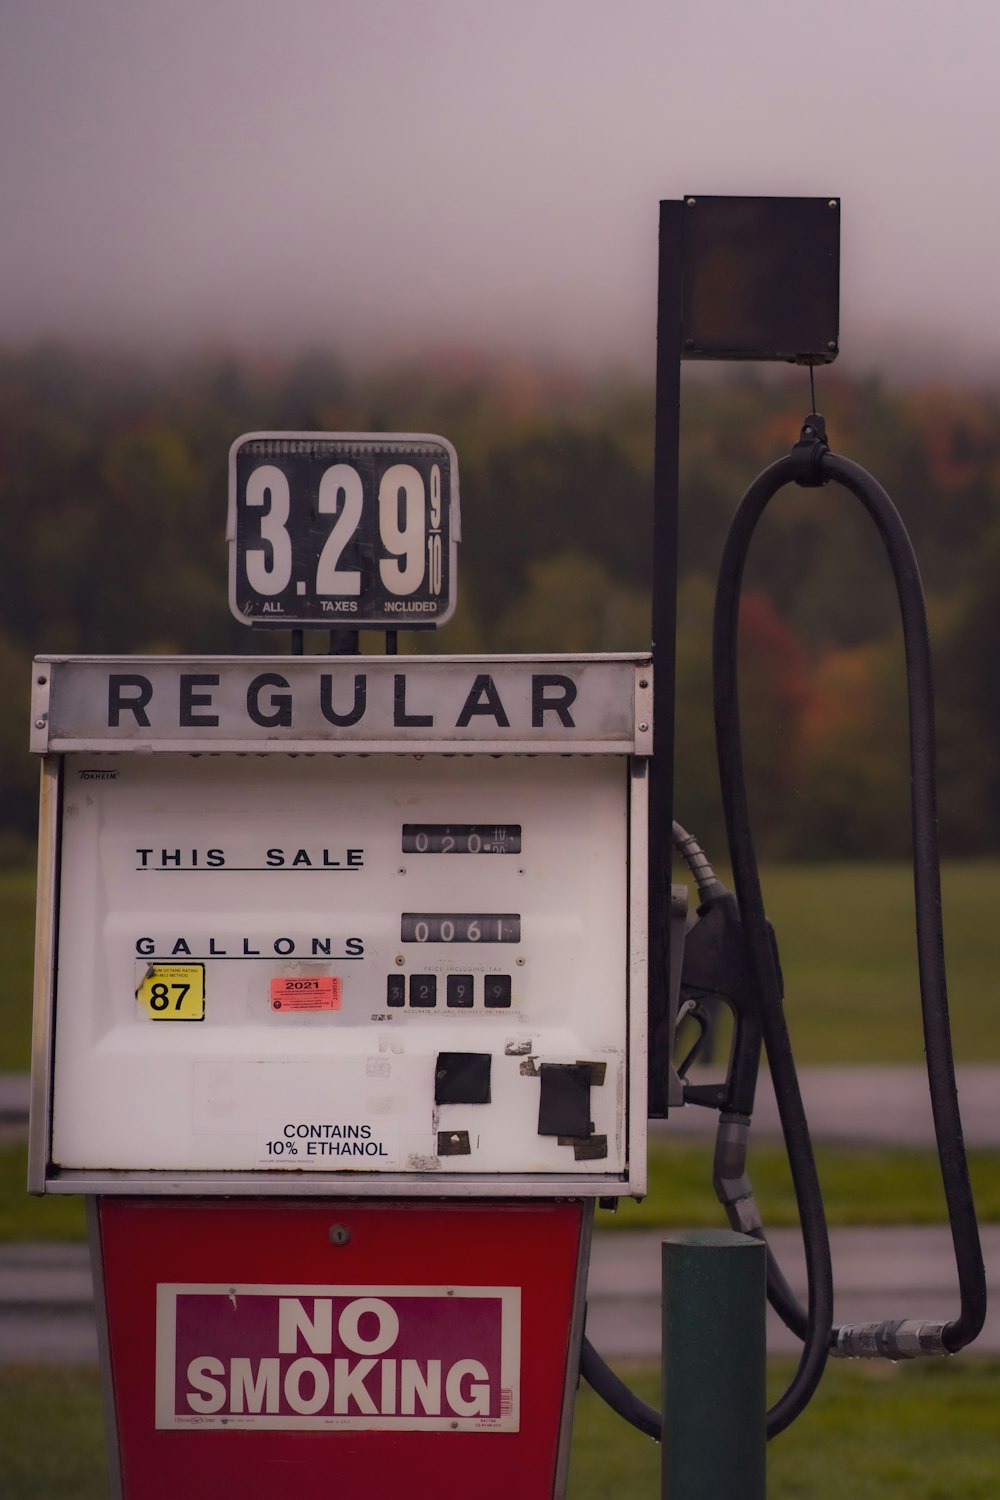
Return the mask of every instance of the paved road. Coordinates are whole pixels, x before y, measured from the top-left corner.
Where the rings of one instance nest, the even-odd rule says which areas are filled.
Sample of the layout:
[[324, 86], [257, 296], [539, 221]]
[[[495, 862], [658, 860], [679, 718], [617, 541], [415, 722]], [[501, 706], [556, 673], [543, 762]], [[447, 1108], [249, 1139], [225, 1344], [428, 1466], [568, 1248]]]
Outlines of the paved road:
[[[800, 1087], [813, 1138], [833, 1143], [920, 1146], [933, 1147], [934, 1140], [926, 1074], [922, 1068], [898, 1066], [894, 1067], [809, 1067], [799, 1069]], [[966, 1146], [1000, 1148], [1000, 1068], [989, 1066], [967, 1066], [957, 1069], [958, 1089]], [[653, 1123], [652, 1132], [659, 1137], [705, 1134], [713, 1132], [717, 1118], [714, 1110], [689, 1106], [674, 1113], [668, 1121]], [[756, 1139], [780, 1138], [778, 1113], [768, 1073], [761, 1074], [752, 1127]]]
[[87, 1246], [48, 1243], [0, 1246], [0, 1363], [27, 1362], [73, 1364], [97, 1362], [97, 1347], [92, 1282]]
[[[949, 1231], [944, 1226], [895, 1229], [838, 1229], [830, 1232], [836, 1294], [835, 1321], [855, 1323], [895, 1317], [952, 1318], [959, 1312]], [[588, 1289], [588, 1334], [595, 1346], [609, 1358], [659, 1359], [660, 1341], [660, 1268], [662, 1235], [658, 1232], [627, 1233], [611, 1232], [595, 1236]], [[974, 1347], [980, 1353], [1000, 1353], [1000, 1225], [987, 1225], [981, 1230], [991, 1302], [987, 1326]], [[770, 1238], [778, 1259], [795, 1292], [804, 1301], [806, 1284], [797, 1230], [775, 1230]], [[768, 1309], [768, 1347], [771, 1352], [796, 1352], [801, 1346]]]
[[[0, 1361], [90, 1362], [96, 1358], [92, 1289], [86, 1247], [49, 1245], [0, 1246]], [[957, 1309], [949, 1234], [945, 1228], [836, 1230], [832, 1235], [838, 1320], [852, 1322], [891, 1316], [953, 1317]], [[833, 1069], [802, 1069], [801, 1084], [815, 1139], [859, 1144], [930, 1145], [933, 1139], [925, 1080], [920, 1070], [907, 1068]], [[590, 1275], [588, 1331], [595, 1345], [609, 1357], [656, 1359], [659, 1346], [660, 1234], [612, 1231], [596, 1236]], [[1000, 1068], [961, 1068], [958, 1081], [967, 1145], [1000, 1147]], [[996, 1311], [976, 1349], [1000, 1353], [1000, 1226], [985, 1226], [982, 1239]], [[27, 1079], [0, 1074], [0, 1135], [23, 1135], [26, 1125]], [[652, 1129], [658, 1137], [704, 1135], [714, 1129], [715, 1112], [688, 1107]], [[800, 1297], [805, 1291], [797, 1233], [777, 1230], [772, 1238], [781, 1263]], [[765, 1078], [753, 1127], [759, 1139], [778, 1135], [777, 1111]], [[795, 1342], [776, 1320], [770, 1330], [771, 1349], [794, 1350]]]

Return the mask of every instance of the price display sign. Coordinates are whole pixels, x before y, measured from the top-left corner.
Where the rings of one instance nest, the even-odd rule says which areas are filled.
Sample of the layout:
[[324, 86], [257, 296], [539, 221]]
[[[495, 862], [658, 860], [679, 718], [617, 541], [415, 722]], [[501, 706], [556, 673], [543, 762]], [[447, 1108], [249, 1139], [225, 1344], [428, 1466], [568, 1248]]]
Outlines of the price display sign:
[[451, 444], [438, 436], [402, 434], [257, 433], [242, 435], [231, 447], [228, 534], [230, 549], [230, 606], [237, 619], [254, 626], [400, 629], [441, 625], [454, 611], [459, 512], [457, 460]]

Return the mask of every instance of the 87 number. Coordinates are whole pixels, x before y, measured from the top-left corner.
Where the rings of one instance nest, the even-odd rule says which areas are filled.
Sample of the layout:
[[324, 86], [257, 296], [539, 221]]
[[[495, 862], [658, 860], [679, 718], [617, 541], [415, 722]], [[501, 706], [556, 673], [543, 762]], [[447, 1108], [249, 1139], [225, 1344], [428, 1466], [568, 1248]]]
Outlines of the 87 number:
[[181, 1011], [184, 999], [190, 990], [190, 984], [184, 983], [174, 983], [168, 986], [165, 982], [156, 982], [151, 985], [149, 1004], [151, 1009], [158, 1012], [165, 1012], [169, 1007], [170, 1001], [169, 990], [179, 991], [174, 1006], [174, 1011]]

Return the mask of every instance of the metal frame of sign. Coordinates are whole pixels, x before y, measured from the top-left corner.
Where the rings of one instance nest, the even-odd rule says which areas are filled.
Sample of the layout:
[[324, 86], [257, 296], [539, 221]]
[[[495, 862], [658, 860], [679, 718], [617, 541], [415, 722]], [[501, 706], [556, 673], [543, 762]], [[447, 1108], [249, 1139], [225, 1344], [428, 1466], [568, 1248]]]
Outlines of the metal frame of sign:
[[[457, 546], [461, 533], [457, 454], [447, 439], [431, 434], [296, 432], [260, 431], [241, 435], [230, 447], [227, 537], [229, 544], [229, 600], [231, 612], [242, 623], [259, 628], [436, 629], [450, 618], [456, 606]], [[279, 502], [266, 484], [261, 493], [262, 536], [257, 565], [269, 591], [262, 594], [247, 578], [241, 589], [240, 566], [248, 551], [240, 525], [239, 470], [250, 445], [256, 446], [259, 468], [274, 467], [282, 475], [287, 464], [304, 463], [312, 468], [305, 512], [302, 498], [285, 489]], [[420, 579], [416, 583], [406, 577], [415, 562], [396, 514], [384, 518], [375, 480], [384, 460], [393, 460], [420, 479], [424, 509], [413, 545], [420, 558]], [[317, 574], [321, 568], [342, 585], [339, 591], [317, 590]], [[433, 479], [442, 485], [442, 464], [446, 472], [435, 525]], [[318, 476], [322, 456], [312, 450], [328, 445], [330, 466]], [[396, 531], [398, 551], [386, 546], [385, 527]], [[385, 569], [397, 568], [399, 591], [387, 580]], [[421, 470], [413, 468], [416, 458], [429, 473], [430, 493]], [[324, 499], [324, 482], [328, 474], [336, 475]], [[280, 554], [282, 583], [275, 587]], [[375, 558], [380, 542], [387, 555]], [[321, 513], [332, 518], [320, 525]]]
[[[492, 754], [652, 754], [653, 710], [651, 657], [632, 654], [552, 655], [527, 656], [182, 657], [48, 656], [35, 658], [30, 749], [41, 754], [81, 751], [271, 752], [434, 753], [450, 750]], [[575, 695], [586, 677], [588, 699]]]

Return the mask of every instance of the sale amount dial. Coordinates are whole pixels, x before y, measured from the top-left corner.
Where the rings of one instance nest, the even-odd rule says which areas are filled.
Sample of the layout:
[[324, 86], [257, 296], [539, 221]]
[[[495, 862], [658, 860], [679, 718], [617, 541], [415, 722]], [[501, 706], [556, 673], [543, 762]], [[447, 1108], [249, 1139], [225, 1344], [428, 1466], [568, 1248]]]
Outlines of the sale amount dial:
[[398, 629], [441, 625], [453, 612], [459, 523], [457, 462], [453, 447], [443, 438], [422, 435], [252, 433], [238, 439], [230, 451], [230, 608], [242, 622], [258, 626]]

